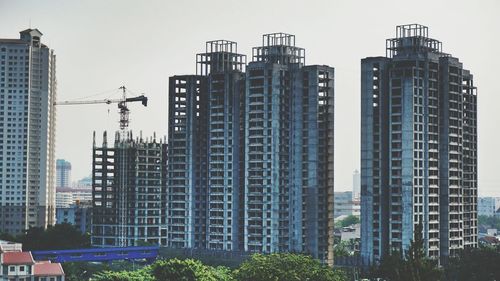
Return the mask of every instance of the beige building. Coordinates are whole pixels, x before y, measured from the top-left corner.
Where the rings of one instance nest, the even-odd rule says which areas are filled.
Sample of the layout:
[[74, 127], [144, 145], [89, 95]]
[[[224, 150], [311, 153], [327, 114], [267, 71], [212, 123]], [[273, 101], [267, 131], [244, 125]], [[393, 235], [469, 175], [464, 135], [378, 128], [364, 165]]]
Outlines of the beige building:
[[11, 234], [18, 234], [30, 227], [40, 226], [44, 227], [55, 223], [55, 119], [55, 108], [53, 104], [56, 98], [56, 78], [55, 63], [56, 59], [54, 51], [41, 42], [42, 33], [36, 29], [28, 29], [20, 32], [20, 39], [0, 39], [0, 219], [0, 229]]

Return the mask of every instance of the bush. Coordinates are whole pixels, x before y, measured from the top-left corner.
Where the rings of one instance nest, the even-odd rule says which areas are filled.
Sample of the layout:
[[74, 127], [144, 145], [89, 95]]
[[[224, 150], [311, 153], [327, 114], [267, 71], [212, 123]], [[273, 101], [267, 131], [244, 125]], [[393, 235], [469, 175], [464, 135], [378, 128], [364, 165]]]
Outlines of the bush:
[[271, 254], [267, 255], [259, 254], [254, 254], [250, 260], [244, 262], [235, 272], [235, 276], [238, 281], [342, 281], [347, 279], [342, 272], [334, 270], [322, 264], [317, 260], [305, 255], [295, 254]]

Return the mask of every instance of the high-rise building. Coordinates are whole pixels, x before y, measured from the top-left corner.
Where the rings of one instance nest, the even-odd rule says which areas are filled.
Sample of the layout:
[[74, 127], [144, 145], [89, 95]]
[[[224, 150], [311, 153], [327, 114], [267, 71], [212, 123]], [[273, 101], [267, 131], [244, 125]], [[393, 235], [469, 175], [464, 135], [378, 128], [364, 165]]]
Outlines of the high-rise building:
[[20, 32], [20, 39], [0, 39], [0, 197], [0, 229], [11, 234], [19, 234], [29, 227], [44, 226], [55, 224], [55, 160], [54, 156], [55, 144], [55, 108], [54, 103], [56, 99], [56, 57], [53, 50], [41, 42], [42, 33], [36, 29], [28, 29]]
[[352, 194], [353, 198], [360, 200], [360, 191], [361, 185], [360, 178], [360, 174], [358, 170], [355, 170], [353, 174], [353, 180], [352, 185], [353, 183], [352, 190]]
[[197, 55], [197, 75], [172, 76], [169, 81], [169, 141], [168, 186], [169, 192], [168, 209], [168, 245], [175, 247], [187, 247], [226, 250], [238, 250], [258, 252], [304, 251], [331, 263], [333, 259], [333, 132], [334, 69], [327, 66], [304, 66], [304, 49], [296, 47], [294, 35], [277, 33], [263, 36], [263, 45], [253, 49], [253, 61], [246, 66], [246, 56], [238, 54], [236, 42], [221, 40], [207, 42], [206, 52]]
[[500, 197], [479, 197], [478, 200], [478, 216], [495, 216], [495, 212], [500, 211]]
[[166, 198], [167, 194], [166, 183], [167, 144], [162, 141], [158, 142], [155, 138], [145, 140], [140, 137], [133, 140], [131, 132], [121, 134], [116, 132], [114, 146], [108, 146], [106, 133], [104, 133], [102, 146], [96, 146], [94, 136], [93, 160], [92, 215], [91, 242], [94, 247], [116, 247], [137, 246], [138, 240], [158, 245], [166, 245], [167, 230], [166, 225]]
[[457, 58], [442, 52], [441, 42], [428, 37], [428, 27], [416, 24], [396, 26], [396, 38], [387, 40], [386, 57], [371, 57], [361, 60], [361, 91], [362, 107], [361, 150], [362, 244], [361, 254], [366, 264], [382, 258], [392, 250], [407, 251], [417, 225], [422, 223], [426, 254], [433, 258], [441, 258], [442, 263], [463, 247], [477, 247], [477, 118], [476, 89], [473, 83], [473, 77]]
[[71, 183], [71, 163], [63, 159], [57, 159], [56, 162], [56, 187], [70, 187]]
[[168, 152], [169, 156], [168, 167], [167, 218], [168, 238], [167, 242], [169, 247], [184, 248], [205, 248], [206, 241], [207, 179], [207, 144], [208, 140], [207, 107], [208, 98], [206, 77], [195, 75], [170, 76], [169, 87]]
[[244, 120], [245, 137], [244, 188], [243, 206], [244, 210], [244, 250], [268, 253], [286, 251], [307, 252], [324, 261], [333, 262], [333, 178], [334, 68], [316, 65], [305, 66], [305, 50], [295, 46], [295, 35], [281, 33], [263, 34], [262, 45], [253, 49], [253, 59], [247, 66]]

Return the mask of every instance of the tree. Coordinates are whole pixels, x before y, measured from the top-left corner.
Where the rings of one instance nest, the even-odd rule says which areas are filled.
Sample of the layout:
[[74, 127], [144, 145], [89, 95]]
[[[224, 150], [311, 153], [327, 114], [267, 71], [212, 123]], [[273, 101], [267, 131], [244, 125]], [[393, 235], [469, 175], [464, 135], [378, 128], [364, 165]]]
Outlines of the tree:
[[451, 258], [449, 263], [445, 267], [446, 276], [448, 280], [459, 281], [487, 281], [500, 280], [500, 248], [479, 247], [481, 248], [467, 248], [463, 250], [455, 257]]
[[243, 263], [235, 272], [235, 276], [238, 281], [342, 281], [347, 280], [343, 272], [336, 271], [322, 264], [317, 260], [305, 255], [297, 254], [271, 254], [267, 255], [261, 254], [254, 254], [251, 258]]
[[233, 280], [229, 270], [222, 267], [216, 268], [204, 265], [204, 264], [197, 260], [189, 259], [184, 260], [174, 259], [167, 260], [161, 260], [156, 262], [151, 266], [152, 274], [157, 280], [168, 281], [216, 281], [223, 280], [231, 281]]
[[334, 257], [340, 257], [349, 256], [351, 255], [348, 243], [347, 241], [340, 241], [339, 243], [335, 243], [334, 246]]
[[90, 236], [87, 234], [83, 234], [73, 226], [64, 222], [63, 224], [57, 224], [53, 226], [49, 226], [46, 230], [40, 227], [29, 228], [24, 235], [19, 236], [17, 240], [23, 244], [23, 249], [28, 251], [35, 250], [53, 250], [82, 248], [86, 248], [90, 247]]
[[117, 272], [111, 271], [107, 271], [99, 273], [93, 276], [92, 280], [101, 281], [153, 281], [156, 279], [146, 270], [138, 270], [134, 271], [121, 271]]
[[423, 226], [421, 221], [417, 226], [414, 231], [414, 235], [415, 239], [411, 241], [409, 249], [407, 253], [406, 258], [407, 269], [412, 279], [408, 280], [422, 281], [433, 280], [442, 280], [442, 271], [437, 267], [437, 263], [427, 258], [425, 253], [424, 246], [424, 240], [422, 236], [423, 230]]
[[407, 280], [408, 281], [436, 281], [443, 280], [443, 272], [437, 267], [437, 262], [426, 257], [424, 246], [424, 241], [422, 235], [423, 226], [421, 222], [414, 230], [414, 240], [411, 241], [410, 246], [404, 257], [400, 252], [396, 251], [385, 256], [379, 266], [374, 269], [373, 277], [384, 278], [389, 281]]
[[340, 228], [342, 227], [346, 227], [359, 223], [360, 221], [359, 217], [354, 215], [350, 215], [344, 218], [344, 219], [340, 221], [335, 224], [335, 227]]

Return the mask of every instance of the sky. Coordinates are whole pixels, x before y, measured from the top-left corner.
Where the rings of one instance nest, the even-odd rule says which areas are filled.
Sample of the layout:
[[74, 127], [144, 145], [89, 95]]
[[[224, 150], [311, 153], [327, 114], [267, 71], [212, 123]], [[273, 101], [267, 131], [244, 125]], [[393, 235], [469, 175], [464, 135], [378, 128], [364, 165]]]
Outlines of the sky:
[[[353, 171], [360, 167], [360, 58], [385, 55], [385, 39], [395, 37], [395, 27], [402, 24], [417, 23], [429, 26], [429, 36], [443, 42], [443, 51], [458, 57], [473, 74], [478, 91], [478, 103], [479, 195], [500, 195], [499, 159], [500, 115], [500, 85], [498, 78], [500, 63], [500, 16], [500, 0], [469, 1], [388, 0], [366, 1], [327, 1], [259, 0], [246, 1], [224, 0], [196, 1], [160, 1], [90, 0], [82, 1], [28, 0], [20, 1], [0, 0], [0, 38], [18, 38], [20, 30], [37, 27], [43, 34], [42, 41], [56, 51], [57, 59], [58, 101], [119, 98], [118, 86], [125, 85], [134, 95], [144, 93], [150, 99], [147, 109], [138, 104], [131, 104], [131, 128], [136, 136], [142, 131], [143, 136], [165, 136], [167, 132], [167, 110], [168, 76], [195, 73], [195, 55], [204, 51], [206, 41], [224, 39], [238, 42], [238, 51], [251, 58], [251, 48], [260, 45], [263, 33], [284, 32], [296, 35], [296, 45], [306, 49], [306, 63], [335, 66], [335, 191], [351, 190]], [[118, 114], [116, 104], [61, 106], [57, 108], [56, 157], [72, 162], [72, 179], [76, 180], [90, 175], [92, 158], [92, 134], [96, 131], [97, 143], [102, 144], [102, 131], [115, 132], [118, 128]]]

